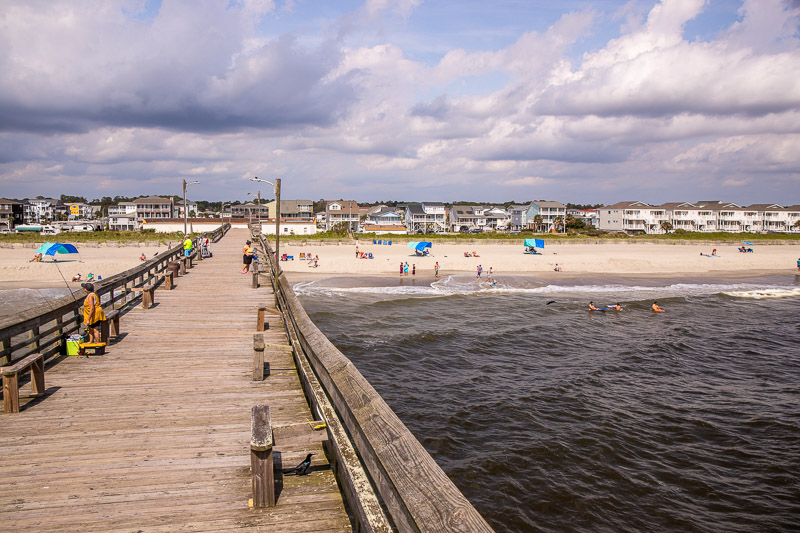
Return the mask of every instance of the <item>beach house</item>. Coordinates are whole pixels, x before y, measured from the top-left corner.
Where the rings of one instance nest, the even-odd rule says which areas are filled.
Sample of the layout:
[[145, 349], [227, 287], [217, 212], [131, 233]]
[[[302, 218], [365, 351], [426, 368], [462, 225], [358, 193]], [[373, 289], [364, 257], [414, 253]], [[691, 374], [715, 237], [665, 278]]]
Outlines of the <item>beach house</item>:
[[340, 224], [344, 224], [348, 232], [353, 232], [358, 230], [360, 219], [360, 211], [357, 202], [353, 201], [346, 201], [341, 200], [337, 201], [329, 201], [326, 203], [325, 218], [326, 230], [330, 231]]
[[[525, 226], [530, 229], [546, 232], [555, 231], [559, 220], [561, 225], [557, 230], [561, 232], [564, 228], [564, 224], [566, 215], [566, 205], [555, 201], [532, 201], [528, 207], [526, 214], [526, 221]], [[536, 217], [541, 217], [541, 222], [536, 222], [540, 219]]]
[[133, 201], [136, 206], [136, 216], [137, 224], [141, 226], [143, 221], [170, 218], [175, 216], [174, 202], [172, 197], [147, 196], [138, 198]]
[[[314, 219], [313, 206], [313, 201], [309, 200], [282, 200], [280, 204], [280, 213], [281, 219]], [[274, 218], [276, 214], [276, 210], [277, 204], [275, 199], [266, 204], [268, 216]]]
[[61, 211], [65, 213], [65, 207], [57, 200], [50, 198], [39, 197], [32, 199], [29, 198], [24, 200], [23, 209], [24, 224], [33, 224], [50, 222], [54, 220], [58, 211], [58, 206], [61, 205]]
[[120, 202], [116, 205], [108, 205], [108, 227], [110, 230], [129, 231], [134, 231], [141, 228], [137, 221], [137, 206], [135, 202]]
[[481, 205], [454, 205], [450, 210], [450, 231], [457, 232], [463, 232], [478, 229], [483, 230], [487, 228], [494, 230], [507, 228], [511, 223], [511, 217], [507, 211], [501, 206]]
[[365, 224], [369, 224], [375, 226], [403, 226], [404, 220], [404, 216], [399, 209], [383, 205], [377, 205], [367, 210]]
[[420, 204], [411, 204], [406, 207], [405, 223], [409, 233], [435, 233], [447, 231], [447, 213], [444, 203], [436, 202], [424, 202]]
[[786, 207], [776, 204], [755, 204], [744, 206], [735, 203], [718, 201], [682, 202], [665, 203], [657, 206], [638, 201], [620, 202], [619, 203], [601, 208], [599, 229], [632, 233], [661, 234], [678, 229], [694, 232], [750, 232], [754, 233], [769, 232], [800, 232], [800, 227], [793, 226], [800, 220], [800, 206], [790, 206]]
[[24, 206], [23, 202], [2, 198], [0, 198], [0, 232], [12, 232], [15, 226], [23, 224], [24, 218]]

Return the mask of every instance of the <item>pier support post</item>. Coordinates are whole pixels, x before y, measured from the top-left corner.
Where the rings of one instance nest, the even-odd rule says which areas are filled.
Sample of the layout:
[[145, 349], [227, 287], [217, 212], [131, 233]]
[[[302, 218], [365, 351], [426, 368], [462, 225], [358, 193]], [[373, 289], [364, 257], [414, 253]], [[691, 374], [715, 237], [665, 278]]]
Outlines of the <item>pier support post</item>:
[[265, 317], [266, 313], [266, 308], [267, 310], [266, 304], [261, 304], [258, 308], [257, 318], [256, 331], [262, 332], [269, 329], [269, 324]]
[[253, 370], [253, 381], [263, 381], [264, 377], [264, 354], [265, 348], [264, 337], [262, 333], [254, 334], [254, 347]]
[[251, 460], [253, 503], [253, 508], [263, 508], [275, 506], [275, 493], [273, 463], [273, 437], [272, 433], [269, 407], [265, 405], [257, 405], [252, 407], [251, 416]]

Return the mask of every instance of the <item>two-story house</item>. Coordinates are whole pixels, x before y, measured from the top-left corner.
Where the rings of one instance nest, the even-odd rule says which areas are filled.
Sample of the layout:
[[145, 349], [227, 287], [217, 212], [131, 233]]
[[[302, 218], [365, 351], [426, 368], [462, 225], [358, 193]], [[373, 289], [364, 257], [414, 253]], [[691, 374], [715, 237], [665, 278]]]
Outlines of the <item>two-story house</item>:
[[358, 230], [360, 219], [360, 211], [357, 202], [353, 201], [328, 201], [326, 204], [325, 218], [326, 230], [330, 231], [340, 224], [344, 224], [349, 232], [354, 232]]
[[141, 227], [137, 222], [137, 206], [135, 202], [119, 202], [119, 205], [108, 205], [108, 227], [110, 230], [125, 231], [133, 231], [137, 230]]
[[23, 202], [2, 198], [0, 198], [0, 232], [12, 232], [15, 226], [22, 225], [24, 221], [24, 206]]
[[447, 230], [447, 214], [444, 203], [438, 202], [424, 202], [420, 204], [411, 204], [406, 207], [405, 224], [410, 233], [432, 233], [443, 232]]
[[173, 199], [170, 197], [166, 198], [154, 196], [143, 197], [138, 198], [133, 201], [136, 206], [136, 219], [139, 226], [145, 221], [171, 218], [175, 218], [175, 209]]

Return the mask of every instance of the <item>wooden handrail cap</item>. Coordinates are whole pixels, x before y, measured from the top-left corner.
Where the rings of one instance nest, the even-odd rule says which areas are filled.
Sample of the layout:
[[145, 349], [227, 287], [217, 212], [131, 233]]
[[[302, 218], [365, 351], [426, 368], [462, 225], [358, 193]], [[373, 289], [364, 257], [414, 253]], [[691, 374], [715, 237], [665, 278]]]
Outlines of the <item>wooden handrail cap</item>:
[[273, 448], [273, 438], [270, 415], [270, 408], [266, 405], [256, 405], [252, 407], [251, 416], [251, 440], [250, 444], [251, 450], [260, 451], [267, 451]]

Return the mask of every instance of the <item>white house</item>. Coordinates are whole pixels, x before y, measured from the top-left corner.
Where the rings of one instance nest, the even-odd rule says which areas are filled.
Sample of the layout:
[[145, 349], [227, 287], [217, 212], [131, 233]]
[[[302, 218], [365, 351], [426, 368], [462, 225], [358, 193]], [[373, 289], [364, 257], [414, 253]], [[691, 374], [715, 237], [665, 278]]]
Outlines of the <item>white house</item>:
[[136, 202], [120, 202], [118, 205], [108, 205], [108, 226], [110, 230], [131, 231], [135, 231], [141, 227], [137, 222]]
[[409, 233], [421, 232], [430, 233], [443, 232], [447, 230], [447, 213], [444, 204], [439, 202], [422, 202], [424, 203], [408, 205], [406, 209], [405, 224], [408, 229]]

